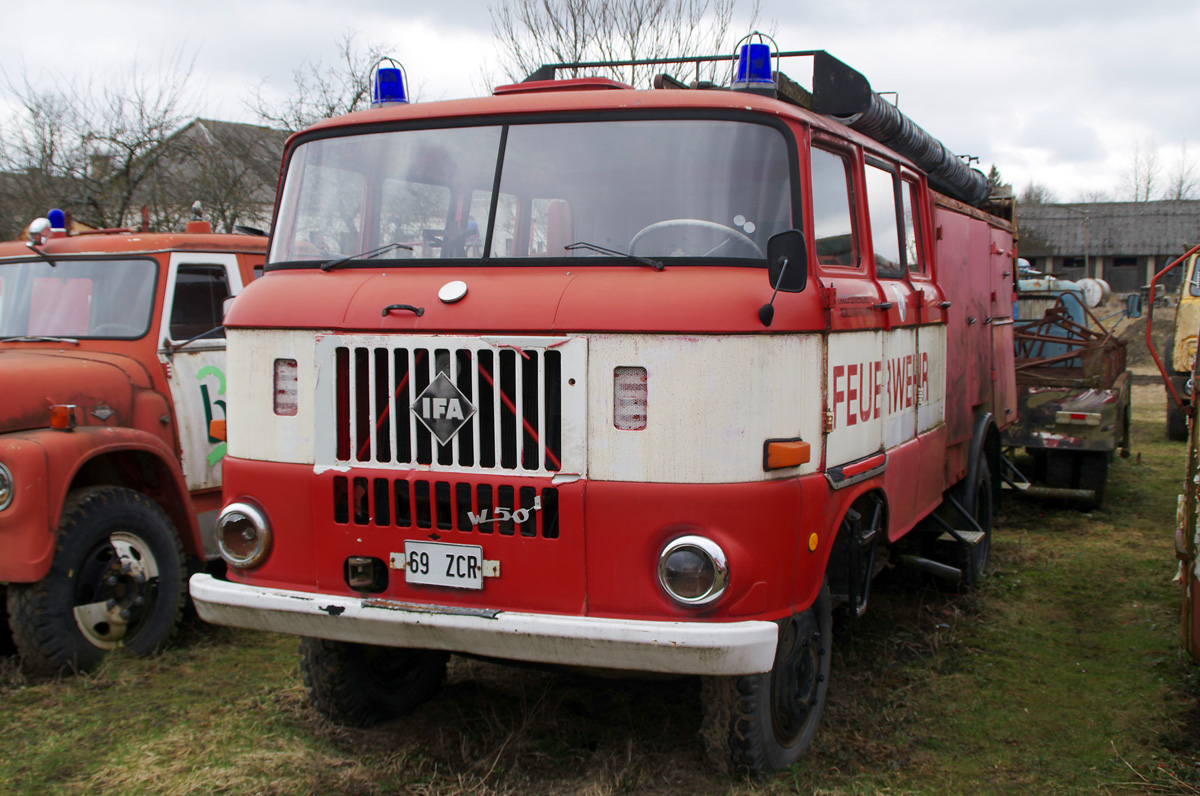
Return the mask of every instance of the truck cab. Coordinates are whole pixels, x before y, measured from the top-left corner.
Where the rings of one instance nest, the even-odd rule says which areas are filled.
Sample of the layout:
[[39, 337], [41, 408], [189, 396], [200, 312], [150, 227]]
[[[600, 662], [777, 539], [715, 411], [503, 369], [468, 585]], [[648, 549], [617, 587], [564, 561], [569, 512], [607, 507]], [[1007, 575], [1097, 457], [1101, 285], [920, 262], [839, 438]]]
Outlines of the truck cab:
[[187, 572], [219, 557], [213, 527], [219, 505], [225, 443], [209, 436], [209, 421], [223, 420], [227, 398], [223, 303], [252, 281], [265, 256], [265, 237], [214, 234], [206, 221], [193, 221], [182, 234], [119, 231], [68, 235], [61, 211], [31, 225], [31, 241], [0, 244], [0, 374], [6, 386], [0, 397], [0, 578], [5, 587], [8, 622], [24, 667], [33, 674], [53, 674], [87, 670], [116, 648], [144, 655], [163, 646], [182, 616]]
[[[1197, 261], [1200, 255], [1193, 253], [1184, 261], [1184, 271], [1176, 298], [1174, 323], [1164, 345], [1163, 358], [1169, 372], [1169, 378], [1176, 394], [1189, 403], [1193, 402], [1194, 383], [1192, 373], [1197, 347], [1197, 328], [1200, 323], [1200, 276], [1197, 272]], [[1174, 441], [1182, 441], [1188, 439], [1187, 415], [1178, 401], [1168, 391], [1167, 400], [1167, 438]]]

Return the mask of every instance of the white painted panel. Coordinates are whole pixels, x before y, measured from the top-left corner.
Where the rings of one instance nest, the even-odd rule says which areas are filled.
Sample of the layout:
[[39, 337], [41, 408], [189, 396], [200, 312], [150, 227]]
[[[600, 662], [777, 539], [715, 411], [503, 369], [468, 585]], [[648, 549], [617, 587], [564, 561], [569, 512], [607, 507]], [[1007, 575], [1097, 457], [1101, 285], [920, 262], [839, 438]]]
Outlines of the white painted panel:
[[918, 389], [927, 376], [917, 355], [916, 331], [911, 327], [890, 330], [884, 334], [884, 352], [883, 371], [886, 383], [884, 409], [885, 422], [884, 431], [884, 446], [889, 449], [914, 438], [916, 431], [916, 413]]
[[[315, 355], [315, 334], [311, 331], [286, 331], [229, 329], [228, 334], [228, 445], [230, 455], [245, 459], [310, 464], [315, 463], [315, 444], [319, 429], [334, 427], [332, 413], [318, 411], [319, 383], [330, 393], [331, 374], [318, 373]], [[298, 406], [295, 416], [281, 416], [274, 413], [274, 362], [276, 358], [297, 360]]]
[[[589, 337], [588, 360], [589, 405], [588, 424], [588, 473], [593, 480], [681, 483], [722, 483], [757, 481], [815, 471], [820, 460], [821, 422], [821, 335], [727, 336], [599, 335]], [[647, 428], [637, 431], [619, 430], [613, 425], [614, 369], [621, 366], [645, 367], [647, 371]], [[812, 460], [804, 466], [764, 473], [762, 459], [766, 439], [797, 437], [812, 443]]]
[[827, 405], [832, 417], [832, 430], [828, 436], [826, 462], [829, 467], [852, 461], [880, 450], [883, 443], [883, 431], [887, 408], [887, 377], [883, 357], [883, 331], [834, 332], [829, 338]]
[[[209, 437], [209, 421], [227, 419], [227, 399], [226, 342], [224, 338], [215, 336], [192, 341], [182, 348], [168, 352], [164, 341], [171, 341], [170, 322], [173, 311], [177, 273], [180, 265], [214, 265], [223, 267], [231, 294], [235, 296], [241, 287], [241, 278], [236, 255], [210, 252], [173, 252], [170, 257], [163, 309], [157, 334], [159, 359], [165, 367], [178, 426], [177, 433], [182, 454], [181, 463], [188, 489], [194, 491], [219, 487], [221, 483], [221, 462], [227, 450], [227, 443]], [[173, 340], [177, 345], [185, 340]]]
[[918, 433], [923, 433], [944, 422], [946, 393], [946, 326], [939, 324], [920, 327], [918, 331], [918, 350], [923, 371], [926, 377], [921, 380], [919, 396], [918, 417]]

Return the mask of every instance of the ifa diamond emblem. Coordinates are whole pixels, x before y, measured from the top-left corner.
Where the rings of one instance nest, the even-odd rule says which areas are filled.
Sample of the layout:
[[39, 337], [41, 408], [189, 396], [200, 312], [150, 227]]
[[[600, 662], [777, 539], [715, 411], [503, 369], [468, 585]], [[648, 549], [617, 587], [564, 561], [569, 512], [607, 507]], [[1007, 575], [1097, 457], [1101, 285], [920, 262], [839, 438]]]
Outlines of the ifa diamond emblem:
[[443, 445], [448, 444], [477, 410], [463, 392], [441, 371], [436, 377], [417, 397], [410, 409], [420, 421], [438, 440]]

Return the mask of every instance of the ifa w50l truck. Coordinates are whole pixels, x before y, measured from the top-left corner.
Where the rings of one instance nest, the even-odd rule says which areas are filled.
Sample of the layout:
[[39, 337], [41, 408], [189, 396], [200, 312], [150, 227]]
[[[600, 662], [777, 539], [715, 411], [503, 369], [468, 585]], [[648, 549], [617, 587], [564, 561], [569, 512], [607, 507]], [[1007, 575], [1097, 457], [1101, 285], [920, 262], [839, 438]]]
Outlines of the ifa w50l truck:
[[758, 773], [789, 766], [813, 739], [830, 682], [831, 611], [864, 612], [873, 576], [888, 563], [902, 560], [970, 585], [987, 566], [1002, 430], [1013, 418], [1014, 231], [1009, 219], [989, 211], [987, 182], [879, 97], [860, 74], [823, 52], [803, 53], [815, 64], [812, 97], [772, 69], [766, 43], [749, 43], [732, 88], [690, 87], [665, 76], [645, 91], [605, 78], [557, 79], [557, 64], [483, 98], [424, 104], [395, 103], [319, 123], [289, 139], [265, 274], [229, 310], [229, 449], [218, 534], [230, 579], [193, 576], [190, 589], [201, 616], [213, 622], [300, 635], [303, 677], [317, 710], [338, 721], [363, 725], [413, 710], [438, 687], [452, 653], [569, 667], [702, 676], [705, 742], [716, 766]]
[[167, 641], [179, 621], [186, 596], [187, 563], [219, 558], [213, 530], [220, 505], [221, 463], [226, 444], [209, 436], [209, 420], [223, 420], [226, 395], [225, 341], [219, 328], [223, 301], [249, 283], [264, 260], [266, 238], [212, 233], [207, 221], [190, 221], [184, 234], [116, 230], [67, 235], [64, 213], [54, 211], [30, 227], [30, 243], [0, 243], [0, 530], [0, 583], [7, 596], [8, 623], [25, 669], [41, 675], [90, 669], [113, 649], [148, 654]]

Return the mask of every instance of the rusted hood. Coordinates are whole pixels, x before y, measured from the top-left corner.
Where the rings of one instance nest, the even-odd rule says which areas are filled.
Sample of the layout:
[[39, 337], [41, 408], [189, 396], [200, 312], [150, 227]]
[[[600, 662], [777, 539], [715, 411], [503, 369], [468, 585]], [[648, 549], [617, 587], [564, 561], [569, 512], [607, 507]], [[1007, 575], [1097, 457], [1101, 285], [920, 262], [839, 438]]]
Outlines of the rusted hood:
[[[253, 328], [301, 328], [364, 331], [450, 333], [496, 331], [568, 333], [601, 329], [616, 332], [764, 332], [757, 310], [772, 296], [766, 269], [722, 266], [669, 266], [661, 273], [647, 266], [605, 266], [590, 262], [576, 266], [546, 266], [471, 268], [395, 267], [373, 271], [358, 269], [325, 273], [314, 270], [273, 272], [249, 285], [237, 298], [225, 319], [227, 326]], [[801, 294], [780, 294], [773, 329], [799, 329], [822, 320], [815, 289]], [[464, 283], [467, 293], [457, 300], [444, 301], [438, 297], [443, 288], [454, 281]]]
[[82, 351], [64, 351], [57, 349], [15, 350], [9, 347], [0, 347], [0, 433], [48, 427], [49, 407], [56, 404], [75, 404], [80, 424], [90, 417], [106, 425], [129, 425], [134, 395], [137, 388], [148, 386], [147, 374], [135, 361], [123, 356]]

